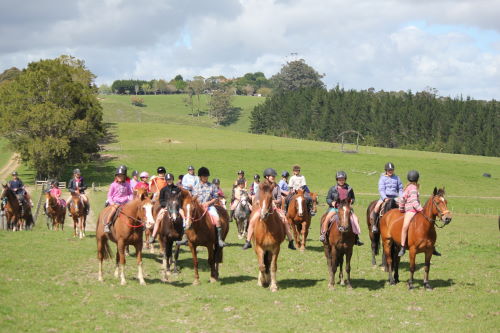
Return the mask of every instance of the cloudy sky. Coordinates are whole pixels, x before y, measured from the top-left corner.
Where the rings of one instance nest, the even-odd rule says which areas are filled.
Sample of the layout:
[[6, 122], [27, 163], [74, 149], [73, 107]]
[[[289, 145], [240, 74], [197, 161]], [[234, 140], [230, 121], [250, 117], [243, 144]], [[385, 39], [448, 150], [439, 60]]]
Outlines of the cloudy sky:
[[98, 76], [97, 83], [111, 83], [116, 79], [137, 78], [141, 79], [164, 78], [168, 80], [181, 73], [184, 77], [222, 75], [229, 77], [241, 76], [248, 72], [262, 71], [270, 78], [286, 62], [300, 57], [325, 76], [324, 80], [329, 88], [339, 84], [347, 89], [422, 90], [428, 87], [436, 88], [442, 96], [470, 96], [476, 99], [500, 99], [500, 1], [494, 0], [342, 0], [139, 0], [25, 0], [21, 1], [1, 0], [0, 5], [0, 71], [13, 66], [24, 68], [28, 62], [70, 54], [84, 60], [88, 68]]

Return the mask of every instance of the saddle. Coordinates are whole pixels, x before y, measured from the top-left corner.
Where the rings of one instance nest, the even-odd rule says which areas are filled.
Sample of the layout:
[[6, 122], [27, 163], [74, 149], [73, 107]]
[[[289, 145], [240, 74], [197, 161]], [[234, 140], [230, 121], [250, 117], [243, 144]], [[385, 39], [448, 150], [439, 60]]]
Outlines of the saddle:
[[395, 207], [396, 207], [396, 203], [394, 199], [390, 199], [389, 201], [382, 203], [382, 204], [377, 215], [375, 215], [375, 219], [374, 219], [373, 223], [378, 229], [380, 219], [384, 214], [394, 206]]
[[114, 224], [116, 220], [121, 212], [123, 207], [121, 204], [116, 210], [112, 216], [110, 220], [110, 224], [109, 222], [110, 228], [115, 225]]

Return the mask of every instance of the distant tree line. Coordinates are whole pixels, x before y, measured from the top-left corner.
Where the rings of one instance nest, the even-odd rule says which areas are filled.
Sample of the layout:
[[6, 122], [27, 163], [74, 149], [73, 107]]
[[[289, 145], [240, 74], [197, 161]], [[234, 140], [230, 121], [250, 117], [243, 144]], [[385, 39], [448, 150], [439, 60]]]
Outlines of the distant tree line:
[[438, 97], [435, 90], [416, 92], [376, 92], [372, 89], [360, 91], [343, 89], [338, 86], [330, 91], [323, 88], [304, 88], [297, 90], [283, 90], [275, 94], [263, 103], [255, 107], [251, 115], [251, 132], [287, 137], [291, 137], [334, 142], [338, 141], [340, 133], [347, 130], [358, 130], [365, 138], [364, 144], [385, 147], [437, 151], [453, 153], [495, 156], [500, 156], [500, 103], [496, 101], [480, 101], [471, 99]]

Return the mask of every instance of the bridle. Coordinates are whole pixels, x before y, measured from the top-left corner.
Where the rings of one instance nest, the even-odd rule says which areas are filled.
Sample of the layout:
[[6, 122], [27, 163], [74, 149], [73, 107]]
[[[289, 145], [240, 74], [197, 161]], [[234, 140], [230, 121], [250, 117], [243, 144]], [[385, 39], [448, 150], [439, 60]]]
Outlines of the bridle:
[[436, 209], [438, 212], [438, 219], [444, 223], [440, 226], [436, 223], [436, 218], [432, 219], [426, 216], [423, 212], [423, 210], [421, 213], [426, 219], [428, 222], [439, 228], [444, 228], [449, 222], [444, 221], [442, 220], [442, 216], [447, 214], [451, 212], [447, 209], [443, 211], [440, 208], [438, 204], [437, 205], [434, 199], [435, 196], [433, 196], [431, 200], [433, 205]]

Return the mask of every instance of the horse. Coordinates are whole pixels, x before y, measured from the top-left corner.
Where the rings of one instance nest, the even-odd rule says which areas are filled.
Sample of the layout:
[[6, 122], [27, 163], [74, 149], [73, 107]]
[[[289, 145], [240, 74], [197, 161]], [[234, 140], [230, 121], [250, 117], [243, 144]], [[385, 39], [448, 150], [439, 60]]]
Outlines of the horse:
[[[197, 247], [202, 246], [206, 247], [208, 252], [208, 262], [211, 271], [210, 278], [210, 282], [217, 282], [219, 275], [219, 263], [222, 263], [223, 257], [223, 248], [220, 248], [217, 241], [216, 228], [207, 210], [197, 201], [196, 197], [191, 196], [187, 191], [183, 190], [184, 197], [182, 206], [185, 213], [185, 220], [186, 228], [185, 232], [188, 240], [188, 244], [192, 253], [195, 279], [193, 285], [200, 285], [198, 269]], [[222, 229], [221, 237], [224, 241], [228, 233], [229, 227], [229, 217], [225, 208], [218, 205], [214, 205], [219, 215]]]
[[62, 232], [64, 229], [64, 225], [66, 209], [64, 205], [60, 204], [58, 199], [54, 197], [48, 192], [46, 194], [46, 200], [48, 204], [47, 209], [47, 215], [52, 221], [52, 230], [58, 230], [60, 225]]
[[75, 192], [73, 192], [69, 201], [67, 205], [67, 209], [71, 216], [73, 220], [74, 226], [74, 237], [78, 235], [80, 239], [84, 238], [85, 236], [86, 221], [87, 215], [85, 212], [85, 207], [83, 202], [79, 194]]
[[258, 286], [265, 287], [269, 286], [271, 292], [276, 292], [278, 288], [276, 277], [277, 267], [277, 262], [280, 250], [280, 246], [286, 235], [285, 227], [278, 212], [273, 209], [273, 204], [272, 187], [266, 183], [259, 184], [259, 200], [255, 204], [252, 214], [259, 214], [259, 218], [255, 223], [253, 239], [255, 253], [256, 253], [259, 265]]
[[246, 191], [242, 191], [240, 199], [234, 211], [234, 217], [237, 225], [238, 237], [239, 239], [243, 239], [246, 235], [248, 230], [249, 219], [251, 211], [250, 197]]
[[0, 196], [0, 200], [7, 202], [4, 207], [5, 217], [7, 224], [8, 229], [12, 229], [14, 231], [18, 230], [22, 230], [25, 228], [32, 229], [34, 222], [31, 212], [31, 208], [25, 199], [23, 202], [22, 207], [16, 194], [9, 188], [7, 184], [2, 184], [3, 189]]
[[[289, 203], [287, 212], [286, 214], [287, 220], [291, 227], [293, 231], [294, 237], [295, 242], [300, 251], [304, 251], [306, 247], [306, 242], [309, 231], [310, 226], [312, 217], [307, 207], [303, 189], [299, 189], [291, 198]], [[316, 212], [317, 202], [317, 194], [311, 193], [311, 197], [313, 204], [313, 211]]]
[[[378, 200], [372, 201], [369, 205], [366, 212], [366, 217], [369, 235], [371, 241], [372, 259], [372, 266], [376, 267], [376, 261], [375, 256], [379, 255], [380, 243], [380, 229], [378, 228], [376, 232], [373, 232], [373, 224], [379, 225], [379, 221], [384, 214], [391, 209], [399, 207], [394, 199], [390, 199], [389, 201], [385, 202], [381, 205], [375, 221], [371, 221], [370, 217], [373, 210]], [[382, 252], [382, 262], [385, 266], [385, 257]]]
[[[433, 193], [424, 206], [422, 212], [416, 214], [412, 219], [408, 229], [407, 246], [409, 250], [410, 268], [410, 278], [408, 282], [409, 289], [413, 289], [413, 278], [415, 270], [415, 259], [417, 253], [425, 253], [425, 271], [423, 284], [426, 290], [432, 290], [429, 280], [430, 263], [437, 237], [435, 228], [437, 216], [444, 223], [443, 227], [451, 222], [452, 217], [450, 212], [447, 207], [447, 202], [444, 188], [440, 189], [434, 188]], [[389, 277], [389, 283], [393, 285], [399, 282], [399, 266], [400, 258], [398, 254], [401, 242], [401, 232], [403, 224], [404, 214], [397, 209], [392, 209], [383, 216], [380, 222], [380, 229]]]
[[125, 260], [125, 246], [130, 245], [135, 246], [138, 269], [138, 278], [141, 285], [145, 285], [144, 274], [142, 264], [143, 228], [154, 223], [152, 212], [153, 205], [145, 190], [141, 189], [138, 193], [137, 197], [117, 209], [115, 214], [116, 220], [112, 226], [109, 234], [104, 232], [104, 224], [110, 212], [111, 207], [106, 207], [99, 215], [96, 228], [97, 250], [99, 264], [98, 281], [103, 282], [102, 268], [103, 260], [111, 257], [111, 251], [108, 241], [109, 239], [117, 244], [115, 277], [120, 277], [121, 285], [126, 285], [124, 270]]
[[[328, 242], [324, 246], [325, 255], [327, 262], [329, 274], [329, 282], [328, 286], [330, 289], [334, 289], [335, 283], [335, 276], [338, 265], [339, 267], [339, 281], [341, 285], [347, 285], [348, 288], [352, 288], [350, 280], [350, 273], [351, 267], [350, 263], [353, 251], [353, 246], [355, 242], [355, 235], [352, 229], [350, 221], [351, 209], [350, 202], [347, 200], [342, 200], [339, 204], [337, 213], [334, 217], [329, 229], [327, 238]], [[347, 279], [344, 280], [343, 275], [343, 265], [344, 255], [346, 264], [345, 268]], [[327, 223], [327, 221], [323, 222], [327, 214], [326, 212], [321, 219], [321, 223]]]

